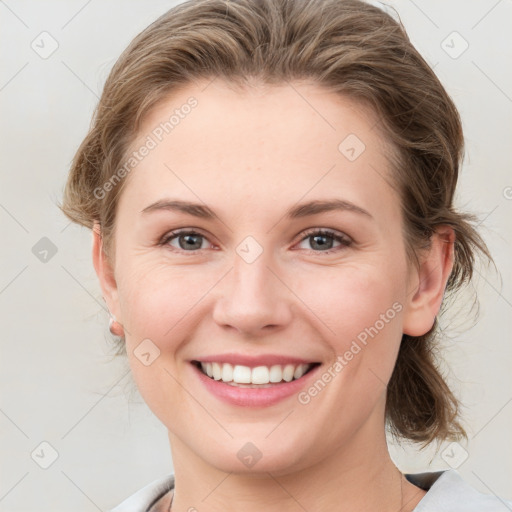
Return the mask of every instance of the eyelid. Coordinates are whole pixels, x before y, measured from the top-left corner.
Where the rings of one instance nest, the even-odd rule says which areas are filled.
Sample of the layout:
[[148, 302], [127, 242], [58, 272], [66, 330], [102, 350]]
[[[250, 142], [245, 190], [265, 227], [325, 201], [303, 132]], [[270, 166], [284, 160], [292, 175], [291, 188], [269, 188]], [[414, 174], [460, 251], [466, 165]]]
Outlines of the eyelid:
[[[204, 234], [200, 228], [190, 227], [186, 228], [180, 228], [166, 232], [159, 240], [157, 243], [158, 246], [165, 246], [169, 245], [170, 240], [175, 238], [181, 235], [189, 234], [194, 235], [198, 235], [202, 237], [210, 243], [210, 245], [214, 245], [210, 240], [208, 235]], [[187, 251], [183, 250], [172, 247], [171, 249], [175, 252], [182, 253], [196, 254], [201, 250]]]
[[311, 228], [302, 233], [301, 237], [295, 245], [300, 243], [310, 237], [315, 235], [318, 236], [328, 236], [340, 243], [340, 246], [321, 251], [317, 251], [312, 249], [305, 249], [308, 253], [328, 255], [333, 253], [337, 253], [350, 247], [353, 243], [353, 239], [344, 233], [330, 228], [321, 228], [317, 227], [315, 228]]
[[301, 237], [299, 241], [303, 240], [309, 236], [318, 235], [327, 235], [332, 237], [336, 239], [338, 238], [342, 240], [347, 243], [353, 243], [353, 239], [344, 233], [330, 228], [310, 228], [301, 234], [302, 238]]
[[[353, 244], [354, 240], [343, 232], [330, 228], [314, 227], [301, 232], [300, 237], [294, 244], [294, 246], [314, 235], [321, 236], [328, 236], [339, 242], [340, 246], [333, 248], [319, 251], [311, 249], [305, 249], [307, 252], [317, 254], [330, 254], [334, 252], [338, 252], [349, 247]], [[159, 246], [169, 246], [171, 251], [181, 254], [196, 255], [205, 249], [200, 249], [188, 251], [170, 246], [170, 240], [185, 234], [196, 235], [200, 236], [213, 245], [209, 238], [209, 235], [204, 234], [200, 228], [188, 227], [169, 231], [161, 237], [158, 243]]]

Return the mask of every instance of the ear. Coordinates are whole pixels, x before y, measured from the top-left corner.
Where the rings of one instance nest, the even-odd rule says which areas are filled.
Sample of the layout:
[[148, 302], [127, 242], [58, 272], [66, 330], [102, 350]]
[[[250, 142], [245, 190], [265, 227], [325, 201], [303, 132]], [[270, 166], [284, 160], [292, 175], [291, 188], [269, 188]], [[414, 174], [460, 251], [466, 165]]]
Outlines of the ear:
[[447, 282], [452, 270], [454, 261], [454, 250], [455, 234], [452, 228], [448, 226], [441, 226], [431, 238], [431, 247], [421, 256], [419, 268], [412, 271], [409, 282], [409, 288], [405, 306], [403, 333], [412, 336], [420, 336], [426, 334], [432, 327], [436, 317], [439, 312]]
[[110, 260], [104, 250], [101, 229], [99, 223], [95, 222], [93, 227], [92, 234], [93, 238], [92, 243], [92, 254], [93, 264], [101, 286], [103, 297], [111, 314], [114, 316], [117, 321], [121, 322], [117, 286], [112, 265]]

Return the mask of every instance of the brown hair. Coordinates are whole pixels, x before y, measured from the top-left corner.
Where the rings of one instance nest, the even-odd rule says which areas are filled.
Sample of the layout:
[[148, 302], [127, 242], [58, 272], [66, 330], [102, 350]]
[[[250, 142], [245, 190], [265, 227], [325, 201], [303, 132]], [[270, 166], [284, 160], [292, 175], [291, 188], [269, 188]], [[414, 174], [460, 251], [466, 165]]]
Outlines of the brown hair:
[[[394, 149], [394, 178], [402, 199], [406, 244], [412, 261], [420, 248], [427, 247], [432, 234], [441, 225], [451, 226], [456, 234], [454, 267], [447, 285], [448, 292], [457, 290], [471, 278], [477, 250], [490, 257], [487, 248], [473, 226], [473, 217], [454, 210], [453, 199], [463, 152], [463, 134], [457, 109], [432, 70], [411, 43], [402, 25], [377, 7], [355, 0], [190, 0], [171, 9], [137, 36], [119, 58], [108, 77], [89, 132], [76, 153], [65, 190], [62, 210], [72, 220], [90, 228], [98, 221], [107, 249], [111, 243], [117, 201], [125, 180], [107, 191], [100, 199], [96, 191], [111, 179], [124, 162], [142, 119], [152, 107], [178, 89], [199, 79], [225, 78], [230, 84], [244, 86], [253, 82], [278, 85], [295, 80], [307, 80], [369, 106], [379, 116], [381, 129]], [[459, 405], [440, 372], [434, 352], [437, 342], [437, 321], [428, 333], [419, 337], [403, 336], [396, 364], [387, 391], [386, 419], [391, 434], [428, 445], [432, 441], [461, 439], [467, 436], [458, 419]]]

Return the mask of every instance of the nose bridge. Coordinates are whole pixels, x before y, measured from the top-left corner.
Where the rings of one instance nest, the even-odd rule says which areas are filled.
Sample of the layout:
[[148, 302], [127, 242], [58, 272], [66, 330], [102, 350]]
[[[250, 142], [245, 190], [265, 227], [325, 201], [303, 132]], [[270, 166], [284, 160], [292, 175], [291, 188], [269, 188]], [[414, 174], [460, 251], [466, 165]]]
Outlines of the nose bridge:
[[268, 257], [261, 255], [253, 261], [248, 261], [238, 255], [234, 258], [232, 274], [233, 286], [232, 294], [238, 296], [242, 301], [252, 297], [256, 299], [265, 298], [265, 304], [275, 296], [274, 284], [275, 277], [269, 269], [270, 262]]
[[219, 325], [230, 325], [238, 330], [254, 334], [259, 330], [271, 325], [275, 327], [285, 325], [291, 318], [286, 288], [274, 274], [272, 257], [269, 251], [257, 248], [253, 241], [247, 239], [246, 243], [242, 242], [237, 248], [233, 258], [233, 269], [229, 274], [222, 297], [218, 300], [215, 307], [214, 318]]

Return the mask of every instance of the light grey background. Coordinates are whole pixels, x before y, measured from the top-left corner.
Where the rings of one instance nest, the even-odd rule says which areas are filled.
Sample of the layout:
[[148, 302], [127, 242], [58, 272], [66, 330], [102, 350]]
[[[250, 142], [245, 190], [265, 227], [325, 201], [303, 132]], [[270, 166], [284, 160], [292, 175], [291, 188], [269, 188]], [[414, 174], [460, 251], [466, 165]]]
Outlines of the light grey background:
[[[107, 510], [144, 485], [172, 471], [167, 432], [133, 389], [125, 361], [110, 358], [107, 317], [90, 258], [91, 240], [89, 231], [69, 224], [57, 208], [72, 157], [87, 130], [92, 113], [108, 71], [131, 38], [177, 1], [76, 0], [70, 1], [0, 0], [0, 40], [1, 162], [0, 221], [2, 236], [0, 287], [1, 341], [0, 388], [0, 511], [86, 511]], [[442, 447], [436, 456], [432, 449], [418, 454], [411, 448], [390, 447], [401, 470], [412, 472], [456, 466], [465, 479], [482, 491], [512, 498], [512, 321], [511, 255], [512, 183], [511, 168], [512, 58], [512, 3], [508, 0], [450, 1], [402, 0], [393, 2], [414, 43], [430, 63], [460, 108], [468, 146], [457, 203], [479, 214], [483, 231], [502, 277], [480, 269], [475, 280], [481, 303], [479, 322], [472, 327], [462, 318], [441, 322], [448, 335], [445, 354], [451, 382], [464, 403], [470, 441], [467, 446]], [[459, 300], [463, 315], [470, 298]], [[53, 256], [50, 244], [40, 239], [46, 236], [57, 251]], [[53, 44], [59, 47], [48, 57]]]

